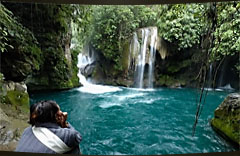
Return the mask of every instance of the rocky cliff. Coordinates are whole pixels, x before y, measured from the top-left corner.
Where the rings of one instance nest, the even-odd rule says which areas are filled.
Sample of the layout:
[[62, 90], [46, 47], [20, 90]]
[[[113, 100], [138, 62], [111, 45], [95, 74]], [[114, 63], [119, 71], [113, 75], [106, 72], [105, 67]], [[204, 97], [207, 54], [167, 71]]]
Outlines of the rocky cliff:
[[[14, 48], [7, 48], [7, 52], [2, 53], [1, 62], [2, 60], [1, 72], [3, 73], [6, 80], [11, 80], [17, 82], [25, 81], [28, 87], [28, 91], [72, 88], [79, 85], [76, 66], [77, 60], [72, 57], [76, 57], [75, 52], [70, 50], [71, 38], [71, 18], [66, 18], [67, 13], [70, 9], [70, 6], [58, 5], [54, 5], [35, 4], [33, 7], [33, 4], [9, 3], [4, 3], [4, 6], [12, 12], [12, 18], [16, 19], [16, 25], [21, 25], [21, 29], [15, 29], [15, 25], [8, 30], [10, 35], [13, 30], [13, 36], [8, 36], [9, 44]], [[20, 34], [21, 38], [14, 37]], [[30, 11], [32, 15], [28, 15]]]

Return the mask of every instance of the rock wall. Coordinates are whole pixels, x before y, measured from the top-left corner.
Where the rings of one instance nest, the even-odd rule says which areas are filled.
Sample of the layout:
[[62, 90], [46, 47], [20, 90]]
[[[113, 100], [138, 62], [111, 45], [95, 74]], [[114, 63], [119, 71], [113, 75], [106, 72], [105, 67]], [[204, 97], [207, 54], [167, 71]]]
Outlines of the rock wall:
[[[25, 81], [28, 87], [28, 91], [60, 89], [67, 89], [79, 86], [79, 81], [77, 75], [76, 63], [77, 63], [74, 52], [70, 49], [70, 45], [72, 36], [71, 31], [71, 18], [67, 18], [66, 12], [70, 10], [70, 6], [62, 5], [54, 5], [34, 4], [34, 6], [31, 4], [11, 3], [4, 2], [3, 4], [9, 9], [18, 20], [19, 23], [25, 31], [29, 32], [29, 34], [22, 37], [27, 40], [17, 41], [9, 37], [9, 41], [14, 48], [2, 54], [2, 62], [1, 71], [7, 80], [11, 80], [17, 82]], [[22, 43], [26, 44], [23, 48]], [[29, 14], [31, 11], [31, 17]]]
[[225, 98], [225, 99], [214, 112], [214, 117], [211, 122], [212, 128], [221, 135], [228, 140], [229, 140], [236, 144], [240, 147], [240, 93], [234, 93], [229, 95]]

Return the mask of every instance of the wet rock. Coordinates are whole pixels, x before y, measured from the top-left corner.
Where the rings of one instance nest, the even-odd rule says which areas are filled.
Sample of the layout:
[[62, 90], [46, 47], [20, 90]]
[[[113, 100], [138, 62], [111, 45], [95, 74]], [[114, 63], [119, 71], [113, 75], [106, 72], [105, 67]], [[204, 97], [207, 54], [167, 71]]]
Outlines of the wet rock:
[[86, 77], [90, 77], [91, 76], [93, 72], [95, 67], [95, 63], [90, 64], [86, 65], [82, 71], [82, 74]]
[[240, 93], [233, 93], [229, 95], [225, 98], [225, 99], [214, 112], [214, 117], [211, 122], [212, 128], [221, 135], [228, 140], [229, 140], [235, 144], [238, 144], [239, 147], [240, 143], [240, 98]]

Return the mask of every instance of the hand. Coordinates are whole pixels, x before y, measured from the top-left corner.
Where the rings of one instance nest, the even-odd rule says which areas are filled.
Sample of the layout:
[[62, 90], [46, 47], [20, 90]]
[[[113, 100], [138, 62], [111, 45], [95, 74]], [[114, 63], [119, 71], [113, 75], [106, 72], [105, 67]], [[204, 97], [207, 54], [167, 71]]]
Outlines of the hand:
[[59, 125], [63, 128], [64, 128], [68, 127], [67, 116], [68, 116], [67, 112], [58, 111], [56, 115], [56, 120]]

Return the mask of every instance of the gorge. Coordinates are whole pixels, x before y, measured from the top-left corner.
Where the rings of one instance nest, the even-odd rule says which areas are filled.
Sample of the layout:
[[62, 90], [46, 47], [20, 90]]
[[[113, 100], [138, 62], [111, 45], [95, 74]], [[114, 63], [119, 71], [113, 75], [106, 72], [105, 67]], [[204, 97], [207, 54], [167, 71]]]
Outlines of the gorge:
[[[84, 139], [81, 145], [84, 154], [171, 154], [221, 152], [235, 151], [236, 149], [220, 137], [216, 136], [209, 121], [214, 117], [218, 118], [220, 116], [223, 123], [231, 123], [231, 121], [225, 121], [225, 111], [219, 108], [216, 114], [213, 113], [219, 104], [232, 92], [239, 92], [239, 38], [240, 34], [239, 21], [240, 16], [239, 11], [240, 4], [235, 2], [217, 3], [144, 6], [94, 6], [42, 4], [26, 4], [2, 2], [0, 6], [1, 41], [0, 46], [1, 61], [0, 82], [0, 115], [4, 117], [0, 121], [0, 127], [6, 130], [1, 132], [0, 149], [7, 150], [14, 150], [14, 147], [27, 123], [29, 105], [44, 99], [49, 99], [57, 101], [63, 110], [69, 113], [69, 120], [76, 129], [82, 133]], [[191, 135], [196, 113], [196, 102], [202, 88], [207, 92], [204, 100], [205, 104], [198, 122], [195, 136]], [[223, 105], [227, 110], [233, 108], [238, 111], [238, 107], [230, 101]], [[233, 99], [238, 102], [239, 95], [234, 95]], [[221, 125], [218, 119], [214, 123]]]

